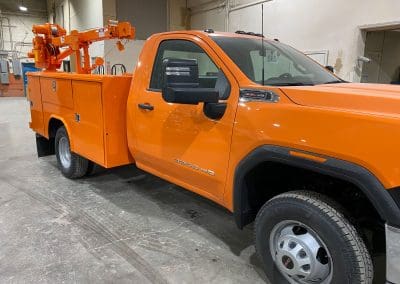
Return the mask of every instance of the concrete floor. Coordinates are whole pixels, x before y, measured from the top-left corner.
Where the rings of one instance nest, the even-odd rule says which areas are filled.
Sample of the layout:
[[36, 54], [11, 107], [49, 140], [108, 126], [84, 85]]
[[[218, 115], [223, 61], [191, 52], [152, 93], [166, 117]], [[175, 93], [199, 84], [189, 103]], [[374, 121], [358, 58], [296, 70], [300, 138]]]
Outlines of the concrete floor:
[[141, 171], [132, 166], [109, 170], [97, 170], [93, 176], [74, 181], [64, 178], [57, 169], [55, 157], [37, 159], [33, 132], [27, 127], [30, 119], [28, 103], [25, 99], [9, 98], [0, 98], [0, 283], [77, 283], [86, 282], [99, 283], [106, 282], [129, 283], [263, 283], [267, 281], [256, 257], [253, 244], [253, 232], [251, 226], [242, 231], [236, 228], [231, 214], [219, 206], [203, 198]]

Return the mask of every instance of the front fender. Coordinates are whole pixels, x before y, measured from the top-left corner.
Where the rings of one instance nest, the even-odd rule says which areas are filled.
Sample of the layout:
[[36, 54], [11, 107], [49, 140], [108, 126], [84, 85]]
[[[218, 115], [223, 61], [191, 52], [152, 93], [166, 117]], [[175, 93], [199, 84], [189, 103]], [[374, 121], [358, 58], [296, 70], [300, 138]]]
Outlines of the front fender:
[[[284, 147], [268, 145], [264, 145], [255, 149], [244, 158], [238, 165], [235, 171], [233, 197], [234, 216], [237, 226], [241, 228], [253, 220], [257, 212], [252, 212], [248, 203], [247, 196], [247, 190], [245, 182], [245, 177], [248, 172], [256, 166], [264, 162], [274, 162], [305, 169], [344, 180], [351, 183], [360, 188], [373, 205], [380, 216], [387, 224], [398, 227], [400, 226], [400, 209], [389, 192], [375, 176], [370, 171], [363, 167], [346, 161], [305, 152], [294, 149]], [[313, 160], [291, 155], [291, 151], [299, 152], [321, 158], [319, 161]]]

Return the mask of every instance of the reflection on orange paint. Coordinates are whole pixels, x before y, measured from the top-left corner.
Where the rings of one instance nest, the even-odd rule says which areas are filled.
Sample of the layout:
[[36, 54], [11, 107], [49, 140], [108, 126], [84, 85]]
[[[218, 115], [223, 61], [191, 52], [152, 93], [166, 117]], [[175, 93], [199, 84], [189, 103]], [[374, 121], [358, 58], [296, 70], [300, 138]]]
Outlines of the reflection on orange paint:
[[315, 161], [321, 163], [325, 162], [328, 160], [325, 158], [309, 154], [302, 152], [293, 151], [289, 151], [289, 154], [293, 156], [310, 160]]

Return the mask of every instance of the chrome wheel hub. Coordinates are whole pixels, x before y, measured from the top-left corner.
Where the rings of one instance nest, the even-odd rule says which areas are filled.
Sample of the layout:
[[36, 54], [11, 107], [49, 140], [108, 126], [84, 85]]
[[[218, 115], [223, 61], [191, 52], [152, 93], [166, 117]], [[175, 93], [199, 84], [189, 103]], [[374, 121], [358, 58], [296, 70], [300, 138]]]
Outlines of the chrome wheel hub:
[[65, 168], [69, 168], [71, 164], [71, 155], [69, 143], [68, 139], [65, 137], [61, 137], [58, 144], [58, 148], [60, 161], [63, 167]]
[[273, 259], [280, 272], [285, 276], [290, 283], [329, 283], [332, 276], [332, 261], [329, 252], [327, 248], [319, 236], [312, 230], [304, 224], [294, 221], [283, 221], [275, 226], [272, 231], [270, 237], [270, 246]]

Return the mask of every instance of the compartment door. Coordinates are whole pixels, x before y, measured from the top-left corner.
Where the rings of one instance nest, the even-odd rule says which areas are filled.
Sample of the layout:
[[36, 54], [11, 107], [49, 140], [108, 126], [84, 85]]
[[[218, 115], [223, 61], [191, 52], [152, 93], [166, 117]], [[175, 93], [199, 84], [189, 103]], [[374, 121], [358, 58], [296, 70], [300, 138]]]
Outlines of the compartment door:
[[102, 87], [101, 83], [97, 82], [78, 81], [72, 80], [72, 89], [74, 105], [74, 112], [73, 134], [71, 146], [73, 151], [90, 160], [104, 166], [104, 144], [103, 129], [102, 96]]
[[44, 135], [43, 109], [42, 102], [41, 90], [40, 85], [40, 81], [39, 77], [28, 76], [28, 97], [30, 104], [31, 120], [30, 124], [30, 128], [39, 134]]

